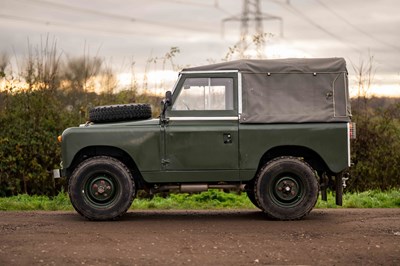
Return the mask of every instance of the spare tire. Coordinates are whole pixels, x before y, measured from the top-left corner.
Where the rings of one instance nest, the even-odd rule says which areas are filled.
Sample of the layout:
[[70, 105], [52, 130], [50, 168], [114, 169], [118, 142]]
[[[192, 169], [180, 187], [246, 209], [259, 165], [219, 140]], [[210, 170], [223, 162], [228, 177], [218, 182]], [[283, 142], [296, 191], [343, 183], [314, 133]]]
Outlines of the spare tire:
[[99, 106], [92, 108], [89, 112], [89, 120], [92, 122], [102, 123], [123, 121], [136, 120], [142, 120], [151, 118], [152, 114], [151, 106], [148, 104], [123, 104], [121, 105], [115, 105]]

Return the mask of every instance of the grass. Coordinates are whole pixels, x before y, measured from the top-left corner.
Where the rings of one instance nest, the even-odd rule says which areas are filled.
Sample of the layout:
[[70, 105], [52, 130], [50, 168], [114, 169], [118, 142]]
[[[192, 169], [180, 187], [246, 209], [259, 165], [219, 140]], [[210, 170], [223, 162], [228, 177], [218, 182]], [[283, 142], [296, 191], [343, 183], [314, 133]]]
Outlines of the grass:
[[130, 209], [221, 209], [225, 208], [233, 209], [254, 208], [254, 206], [247, 197], [245, 193], [238, 194], [234, 193], [226, 193], [216, 190], [210, 190], [208, 191], [191, 195], [187, 193], [179, 194], [171, 194], [166, 198], [161, 197], [156, 195], [153, 199], [135, 199]]
[[[245, 193], [238, 194], [232, 193], [225, 193], [221, 191], [214, 190], [210, 190], [199, 194], [172, 194], [165, 198], [160, 196], [155, 196], [151, 199], [135, 199], [130, 209], [229, 209], [248, 209], [255, 208], [247, 197]], [[324, 202], [319, 199], [317, 203], [316, 208], [400, 208], [400, 189], [393, 189], [385, 192], [374, 190], [357, 193], [345, 193], [343, 201], [343, 207], [337, 206], [334, 204], [335, 199], [332, 193], [328, 194], [328, 201]], [[60, 210], [74, 210], [66, 193], [63, 192], [55, 197], [20, 195], [4, 198], [0, 198], [0, 210], [5, 211], [24, 210], [22, 211], [37, 210], [53, 211]]]
[[0, 198], [0, 211], [7, 211], [22, 210], [26, 211], [33, 210], [44, 210], [48, 211], [65, 210], [73, 210], [73, 208], [66, 193], [59, 193], [58, 195], [52, 198], [45, 196], [39, 196], [35, 195], [31, 196], [24, 194], [19, 195], [5, 198]]
[[[348, 193], [344, 194], [343, 201], [343, 207], [346, 208], [400, 208], [400, 189], [393, 189], [388, 191], [383, 192], [379, 190], [372, 190], [363, 192], [355, 193]], [[335, 196], [329, 193], [327, 202], [319, 200], [317, 203], [316, 208], [340, 208], [340, 206], [335, 205]]]

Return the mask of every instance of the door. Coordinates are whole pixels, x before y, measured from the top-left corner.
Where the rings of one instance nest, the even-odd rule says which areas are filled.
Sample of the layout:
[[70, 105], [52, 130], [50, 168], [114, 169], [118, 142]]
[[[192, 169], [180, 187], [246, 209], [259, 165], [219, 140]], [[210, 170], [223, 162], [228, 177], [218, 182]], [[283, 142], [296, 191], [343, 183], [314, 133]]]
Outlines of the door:
[[183, 75], [173, 95], [173, 102], [167, 114], [169, 121], [165, 126], [165, 150], [164, 169], [175, 177], [195, 182], [208, 181], [233, 181], [238, 179], [238, 138], [237, 86], [237, 73], [221, 73], [210, 75]]

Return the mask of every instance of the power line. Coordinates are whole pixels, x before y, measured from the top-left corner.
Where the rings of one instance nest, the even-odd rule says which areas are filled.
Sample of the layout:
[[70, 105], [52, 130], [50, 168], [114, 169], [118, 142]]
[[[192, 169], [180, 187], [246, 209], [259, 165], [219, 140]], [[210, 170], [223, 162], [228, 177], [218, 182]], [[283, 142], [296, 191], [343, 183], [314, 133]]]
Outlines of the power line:
[[380, 43], [397, 51], [400, 51], [400, 47], [396, 46], [381, 40], [376, 37], [368, 32], [364, 30], [352, 23], [345, 17], [341, 15], [331, 8], [321, 1], [319, 0], [315, 0], [316, 2], [326, 9], [335, 16], [358, 32], [363, 34], [368, 37]]
[[164, 2], [168, 2], [177, 4], [188, 5], [202, 7], [210, 8], [208, 7], [213, 7], [216, 5], [212, 5], [204, 3], [188, 1], [178, 0], [153, 0], [151, 1]]
[[[334, 38], [344, 44], [348, 46], [353, 50], [358, 52], [358, 53], [362, 54], [361, 50], [354, 46], [349, 44], [348, 42], [341, 38], [337, 35], [333, 33], [332, 33], [313, 21], [313, 20], [297, 9], [292, 6], [289, 0], [286, 1], [286, 4], [278, 0], [267, 0], [273, 2], [281, 6], [290, 12], [301, 18], [314, 26], [320, 30]], [[390, 63], [385, 63], [390, 65], [394, 66], [394, 64]], [[375, 60], [375, 61], [379, 63], [379, 60]], [[397, 49], [399, 48], [395, 47], [391, 47]]]
[[180, 0], [153, 0], [151, 1], [163, 2], [167, 2], [184, 5], [188, 6], [188, 5], [192, 6], [196, 6], [206, 8], [214, 8], [218, 10], [223, 13], [227, 14], [228, 15], [232, 15], [231, 13], [223, 8], [219, 5], [218, 0], [214, 0], [214, 4], [209, 4], [196, 2]]
[[354, 46], [350, 44], [338, 35], [337, 35], [326, 29], [319, 24], [315, 22], [301, 11], [290, 4], [290, 2], [283, 3], [279, 1], [275, 0], [269, 0], [281, 6], [290, 12], [299, 17], [321, 31], [333, 38], [350, 47], [354, 50], [360, 53], [361, 53], [361, 50]]
[[85, 13], [99, 16], [106, 17], [110, 19], [114, 19], [133, 22], [137, 20], [136, 19], [132, 17], [125, 16], [104, 12], [90, 9], [86, 8], [78, 7], [73, 6], [60, 3], [51, 2], [43, 0], [16, 0], [16, 1], [32, 3], [33, 2], [46, 6], [49, 6], [55, 8], [62, 9], [62, 10], [66, 9], [79, 12], [81, 13]]
[[33, 18], [24, 17], [12, 15], [4, 14], [0, 14], [0, 18], [16, 21], [32, 23], [48, 26], [53, 26], [65, 28], [72, 29], [76, 30], [93, 31], [112, 34], [135, 35], [148, 36], [154, 36], [153, 34], [145, 33], [141, 33], [128, 31], [114, 30], [109, 30], [102, 28], [103, 29], [93, 27], [81, 26], [82, 25], [76, 26], [74, 26], [70, 24], [59, 22], [44, 20]]
[[157, 22], [149, 20], [144, 19], [140, 19], [116, 14], [109, 13], [86, 8], [79, 7], [58, 3], [51, 2], [44, 0], [16, 0], [26, 2], [32, 4], [32, 2], [35, 3], [53, 8], [61, 9], [63, 11], [67, 10], [94, 15], [108, 18], [109, 19], [141, 23], [147, 24], [160, 27], [168, 28], [181, 29], [191, 31], [195, 30], [198, 31], [202, 31], [209, 32], [209, 29], [200, 28], [188, 27], [184, 25], [178, 25], [162, 22]]

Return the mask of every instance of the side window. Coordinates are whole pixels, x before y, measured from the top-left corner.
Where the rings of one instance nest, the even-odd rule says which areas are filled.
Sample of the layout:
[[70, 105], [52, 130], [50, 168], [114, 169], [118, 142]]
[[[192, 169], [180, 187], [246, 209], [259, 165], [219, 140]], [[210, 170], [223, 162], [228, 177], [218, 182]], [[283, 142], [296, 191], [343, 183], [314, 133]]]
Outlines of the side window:
[[209, 110], [233, 110], [233, 78], [186, 78], [179, 94], [172, 107], [172, 110], [202, 110], [200, 111]]

